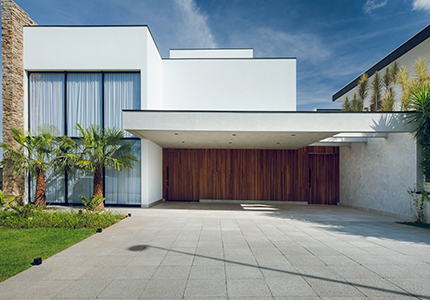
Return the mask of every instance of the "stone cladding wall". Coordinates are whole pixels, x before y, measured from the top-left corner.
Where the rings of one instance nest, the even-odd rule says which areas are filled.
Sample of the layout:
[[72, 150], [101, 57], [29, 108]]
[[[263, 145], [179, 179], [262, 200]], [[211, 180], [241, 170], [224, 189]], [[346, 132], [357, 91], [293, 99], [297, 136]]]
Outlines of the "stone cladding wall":
[[[23, 62], [23, 26], [30, 25], [37, 25], [18, 5], [11, 0], [1, 0], [2, 28], [2, 81], [3, 113], [3, 142], [9, 145], [17, 145], [13, 139], [11, 130], [12, 126], [24, 130], [24, 91], [23, 86], [25, 73]], [[4, 165], [3, 174], [3, 188], [7, 197], [14, 196], [24, 196], [25, 190], [25, 179], [24, 174], [14, 176], [11, 169]]]

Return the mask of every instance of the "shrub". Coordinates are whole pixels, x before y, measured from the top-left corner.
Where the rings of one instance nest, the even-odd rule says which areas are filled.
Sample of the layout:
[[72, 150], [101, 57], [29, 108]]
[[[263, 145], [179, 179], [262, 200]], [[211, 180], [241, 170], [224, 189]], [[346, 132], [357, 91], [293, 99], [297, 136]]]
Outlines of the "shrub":
[[125, 217], [125, 216], [119, 213], [114, 213], [110, 211], [96, 212], [78, 210], [64, 211], [52, 211], [41, 208], [36, 208], [31, 204], [27, 204], [23, 206], [15, 205], [11, 205], [6, 209], [0, 211], [0, 228], [12, 228], [16, 229], [31, 228], [63, 228], [67, 229], [94, 228], [105, 228], [112, 225]]
[[417, 184], [414, 188], [415, 189], [408, 189], [408, 193], [411, 197], [411, 211], [414, 217], [416, 223], [421, 223], [425, 222], [425, 203], [428, 202], [430, 203], [430, 196], [428, 192], [424, 189], [421, 189], [420, 185]]
[[78, 196], [83, 200], [83, 201], [86, 211], [93, 211], [100, 210], [99, 205], [106, 199], [99, 195], [92, 195], [89, 201], [85, 196], [81, 195]]

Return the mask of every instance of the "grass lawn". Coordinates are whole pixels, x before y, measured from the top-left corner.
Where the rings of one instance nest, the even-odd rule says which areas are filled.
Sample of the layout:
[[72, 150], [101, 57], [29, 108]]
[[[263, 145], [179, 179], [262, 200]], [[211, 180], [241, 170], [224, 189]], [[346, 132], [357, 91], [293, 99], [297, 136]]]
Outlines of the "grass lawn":
[[22, 271], [30, 267], [34, 258], [39, 257], [45, 259], [63, 250], [95, 233], [95, 229], [73, 229], [51, 228], [35, 228], [31, 229], [0, 229], [0, 282], [5, 280]]

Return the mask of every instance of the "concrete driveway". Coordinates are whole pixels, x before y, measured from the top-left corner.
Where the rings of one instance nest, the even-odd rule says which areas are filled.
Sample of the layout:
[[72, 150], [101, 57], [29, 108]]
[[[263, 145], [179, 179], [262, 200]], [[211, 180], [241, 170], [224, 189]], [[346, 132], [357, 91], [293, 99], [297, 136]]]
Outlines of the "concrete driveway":
[[430, 231], [423, 229], [396, 224], [395, 219], [338, 206], [260, 205], [181, 203], [164, 203], [149, 209], [121, 209], [125, 212], [131, 212], [132, 216], [68, 249], [0, 284], [0, 299], [311, 299], [430, 299]]

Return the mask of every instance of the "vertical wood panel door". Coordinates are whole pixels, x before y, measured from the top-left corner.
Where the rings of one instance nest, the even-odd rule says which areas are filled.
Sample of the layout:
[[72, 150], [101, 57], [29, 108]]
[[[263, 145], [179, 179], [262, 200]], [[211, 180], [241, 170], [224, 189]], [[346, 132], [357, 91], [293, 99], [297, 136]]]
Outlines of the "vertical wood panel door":
[[337, 162], [338, 156], [333, 154], [309, 154], [309, 191], [310, 189], [309, 198], [309, 204], [320, 204], [337, 205], [339, 199], [338, 182], [338, 177]]
[[246, 149], [163, 149], [163, 164], [164, 196], [165, 200], [194, 201], [201, 199], [275, 201], [305, 201], [316, 204], [338, 204], [338, 149], [334, 147], [306, 147], [298, 150], [268, 150]]

